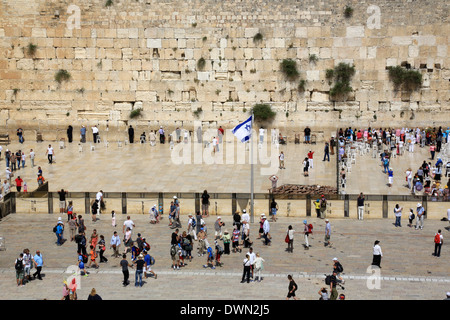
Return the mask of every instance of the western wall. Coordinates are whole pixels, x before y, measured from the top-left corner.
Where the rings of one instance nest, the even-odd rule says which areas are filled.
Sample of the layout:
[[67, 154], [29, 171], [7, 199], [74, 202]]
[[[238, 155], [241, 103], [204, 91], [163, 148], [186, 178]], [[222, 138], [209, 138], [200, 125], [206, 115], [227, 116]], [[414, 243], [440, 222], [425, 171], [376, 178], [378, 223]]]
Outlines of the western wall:
[[[414, 0], [342, 1], [333, 0], [277, 1], [246, 0], [234, 1], [83, 0], [63, 1], [49, 0], [1, 0], [0, 8], [0, 133], [9, 133], [13, 140], [17, 127], [23, 127], [27, 139], [34, 140], [37, 132], [46, 140], [56, 140], [65, 137], [65, 130], [70, 123], [77, 134], [81, 125], [125, 133], [128, 125], [138, 127], [137, 132], [155, 130], [162, 126], [170, 130], [180, 126], [193, 131], [194, 121], [200, 121], [205, 126], [231, 128], [248, 117], [250, 109], [257, 103], [269, 103], [276, 112], [276, 118], [271, 125], [290, 137], [308, 124], [321, 138], [340, 127], [379, 127], [448, 126], [450, 118], [450, 74], [448, 53], [449, 31], [449, 2], [445, 0], [422, 1]], [[333, 99], [330, 95], [331, 84], [326, 77], [327, 69], [332, 69], [342, 61], [356, 67], [350, 83], [352, 90], [343, 99]], [[387, 71], [389, 66], [402, 66], [422, 73], [422, 85], [414, 90], [395, 89]], [[284, 58], [296, 61], [299, 75], [295, 80], [287, 79], [279, 67]], [[69, 78], [59, 82], [55, 80], [59, 70], [65, 70]], [[139, 116], [131, 118], [131, 111], [142, 109]], [[346, 5], [354, 9], [351, 15], [345, 16]]]

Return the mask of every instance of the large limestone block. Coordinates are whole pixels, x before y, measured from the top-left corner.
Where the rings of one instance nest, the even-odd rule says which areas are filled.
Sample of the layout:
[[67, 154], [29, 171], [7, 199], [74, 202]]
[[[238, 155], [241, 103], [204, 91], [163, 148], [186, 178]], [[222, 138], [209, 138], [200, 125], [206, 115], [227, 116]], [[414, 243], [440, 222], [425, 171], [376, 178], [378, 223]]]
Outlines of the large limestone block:
[[162, 48], [162, 43], [161, 39], [147, 39], [147, 48], [158, 48], [158, 49]]

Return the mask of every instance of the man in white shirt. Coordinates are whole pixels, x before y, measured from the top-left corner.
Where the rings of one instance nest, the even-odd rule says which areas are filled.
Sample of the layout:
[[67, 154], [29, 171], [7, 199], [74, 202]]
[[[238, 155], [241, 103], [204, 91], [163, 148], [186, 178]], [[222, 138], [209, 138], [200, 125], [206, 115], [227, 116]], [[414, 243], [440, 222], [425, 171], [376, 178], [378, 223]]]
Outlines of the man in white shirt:
[[50, 143], [47, 149], [46, 154], [48, 158], [49, 164], [52, 164], [53, 160], [53, 155], [55, 154], [54, 151], [54, 150]]
[[93, 139], [94, 143], [97, 143], [99, 130], [98, 130], [97, 126], [93, 126], [95, 127], [92, 127]]
[[6, 179], [5, 179], [1, 187], [2, 195], [4, 196], [8, 193], [10, 192], [10, 185]]
[[134, 222], [132, 221], [130, 216], [127, 216], [127, 220], [124, 222], [123, 227], [123, 232], [125, 235], [125, 231], [128, 229], [126, 228], [129, 228], [131, 232], [135, 226]]
[[253, 276], [255, 264], [256, 256], [255, 252], [254, 252], [252, 247], [250, 247], [249, 250], [250, 251], [246, 254], [249, 256], [250, 264], [251, 277], [253, 280]]
[[102, 213], [101, 212], [101, 209], [102, 211], [105, 207], [105, 205], [103, 201], [103, 192], [101, 189], [96, 195], [96, 201], [97, 199], [99, 203], [98, 214]]
[[214, 154], [215, 152], [219, 152], [219, 150], [218, 139], [215, 137], [214, 136], [212, 140], [213, 150]]
[[5, 171], [6, 175], [6, 179], [8, 180], [9, 184], [11, 184], [11, 178], [13, 174], [12, 173], [11, 169], [8, 166]]
[[30, 149], [30, 156], [29, 154], [31, 162], [31, 166], [34, 167], [35, 151], [34, 153], [33, 149]]
[[268, 221], [264, 214], [262, 217], [263, 221], [264, 219], [263, 226], [263, 237], [265, 241], [264, 242], [265, 245], [270, 245], [271, 241], [269, 238], [270, 226]]
[[285, 169], [284, 163], [285, 159], [285, 156], [283, 151], [282, 150], [279, 156], [279, 168], [281, 169]]
[[250, 222], [250, 217], [248, 213], [247, 213], [245, 209], [242, 211], [243, 213], [241, 217], [242, 222], [245, 221], [248, 223]]
[[188, 229], [187, 233], [190, 234], [192, 233], [194, 237], [194, 238], [197, 242], [197, 235], [195, 231], [195, 224], [194, 226], [195, 221], [193, 215], [191, 214], [189, 214], [188, 225]]

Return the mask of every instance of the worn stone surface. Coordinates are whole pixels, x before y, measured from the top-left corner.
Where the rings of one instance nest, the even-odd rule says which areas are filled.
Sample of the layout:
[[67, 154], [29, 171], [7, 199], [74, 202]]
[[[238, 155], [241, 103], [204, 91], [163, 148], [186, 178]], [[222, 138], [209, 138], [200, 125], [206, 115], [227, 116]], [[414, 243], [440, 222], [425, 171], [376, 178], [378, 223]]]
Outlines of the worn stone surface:
[[[28, 1], [7, 1], [0, 3], [0, 101], [2, 112], [0, 130], [12, 132], [18, 126], [34, 130], [38, 127], [45, 131], [45, 139], [56, 139], [52, 132], [69, 124], [98, 124], [119, 130], [128, 123], [176, 126], [179, 121], [192, 128], [195, 118], [193, 111], [202, 107], [201, 120], [231, 127], [244, 117], [243, 110], [249, 111], [256, 102], [271, 103], [278, 112], [273, 126], [293, 131], [307, 124], [322, 130], [329, 130], [352, 123], [357, 126], [393, 124], [393, 126], [440, 125], [449, 115], [448, 48], [448, 3], [442, 0], [418, 3], [404, 0], [378, 1], [375, 6], [367, 3], [353, 3], [354, 14], [350, 19], [343, 16], [344, 3], [337, 1], [320, 2], [315, 0], [267, 2], [246, 0], [238, 3], [212, 1], [133, 1], [106, 6], [103, 2], [80, 1], [72, 5], [38, 0]], [[332, 68], [340, 62], [355, 64], [356, 73], [351, 83], [353, 91], [346, 101], [331, 101], [329, 95], [330, 86], [325, 78], [326, 69]], [[414, 93], [396, 93], [388, 79], [386, 67], [408, 63], [425, 77], [423, 87]], [[298, 81], [287, 81], [280, 71], [280, 61], [288, 58], [296, 60], [301, 79], [307, 80], [304, 93], [297, 90]], [[141, 118], [130, 120], [128, 108], [115, 109], [117, 104], [141, 104], [143, 111]], [[53, 79], [58, 69], [66, 69], [71, 75], [71, 80], [59, 84]], [[414, 122], [399, 116], [404, 111], [414, 111]], [[201, 71], [196, 64], [201, 57], [207, 61]], [[35, 54], [27, 51], [29, 43], [36, 45]], [[392, 109], [376, 108], [380, 104], [391, 103]], [[60, 113], [48, 112], [55, 106], [63, 106]], [[257, 32], [262, 34], [262, 41], [253, 41]], [[180, 110], [179, 104], [188, 106], [185, 112], [169, 110]], [[310, 55], [315, 55], [319, 60], [310, 62]], [[223, 110], [231, 102], [234, 110]], [[400, 110], [395, 106], [404, 103]]]

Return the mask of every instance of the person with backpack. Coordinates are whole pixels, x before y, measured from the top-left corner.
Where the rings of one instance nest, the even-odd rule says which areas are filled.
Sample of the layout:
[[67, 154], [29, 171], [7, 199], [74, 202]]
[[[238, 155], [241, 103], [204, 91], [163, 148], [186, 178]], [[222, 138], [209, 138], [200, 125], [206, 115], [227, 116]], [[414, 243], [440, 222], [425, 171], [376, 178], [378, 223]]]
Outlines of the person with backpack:
[[309, 244], [309, 235], [312, 234], [312, 225], [307, 223], [307, 220], [305, 220], [303, 221], [304, 225], [304, 236], [305, 242], [304, 246], [306, 250], [309, 250], [310, 245]]
[[441, 234], [441, 230], [440, 228], [436, 234], [435, 233], [434, 241], [435, 245], [434, 256], [439, 257], [440, 257], [441, 249], [443, 242], [443, 235]]
[[387, 155], [385, 155], [383, 159], [383, 163], [384, 173], [386, 174], [389, 168], [389, 159]]
[[155, 261], [155, 259], [149, 254], [147, 250], [144, 250], [143, 252], [145, 264], [144, 269], [144, 276], [146, 280], [148, 277], [147, 273], [152, 273], [156, 281], [157, 277], [157, 274], [152, 270], [151, 266], [154, 265]]
[[215, 266], [217, 266], [222, 267], [223, 263], [220, 262], [220, 259], [221, 257], [224, 252], [223, 248], [220, 246], [217, 240], [215, 240]]
[[87, 244], [86, 238], [83, 231], [79, 231], [79, 233], [76, 237], [75, 235], [75, 241], [77, 244], [77, 253], [80, 254], [86, 255], [86, 242]]
[[334, 259], [333, 257], [333, 272], [336, 272], [336, 278], [340, 280], [336, 280], [343, 284], [345, 283], [345, 281], [340, 275], [343, 271], [344, 269], [342, 265], [338, 260], [339, 259], [335, 257]]
[[309, 161], [307, 157], [306, 157], [303, 162], [303, 173], [305, 177], [309, 176], [308, 171], [309, 165]]
[[188, 217], [189, 217], [188, 222], [188, 229], [187, 233], [190, 235], [193, 234], [195, 241], [197, 241], [196, 226], [197, 224], [195, 219], [192, 214], [189, 214]]
[[338, 295], [337, 286], [337, 276], [336, 271], [333, 271], [333, 272], [329, 279], [330, 290], [331, 294], [330, 296], [330, 300], [337, 300]]
[[85, 255], [79, 255], [78, 260], [78, 265], [80, 272], [83, 276], [88, 277], [88, 274], [85, 268], [85, 264], [87, 261], [87, 256]]
[[179, 244], [177, 243], [173, 244], [171, 244], [170, 253], [172, 260], [172, 268], [175, 270], [179, 270], [180, 268], [180, 258], [181, 248]]
[[62, 224], [58, 223], [54, 228], [54, 231], [57, 237], [57, 245], [59, 246], [63, 245], [62, 244], [63, 235], [62, 237], [63, 229]]
[[16, 276], [17, 286], [19, 286], [23, 287], [23, 281], [25, 273], [25, 262], [23, 258], [23, 253], [20, 253], [19, 257], [15, 260], [15, 266]]

